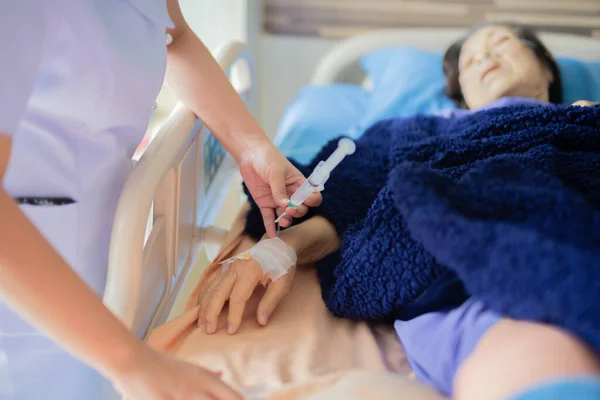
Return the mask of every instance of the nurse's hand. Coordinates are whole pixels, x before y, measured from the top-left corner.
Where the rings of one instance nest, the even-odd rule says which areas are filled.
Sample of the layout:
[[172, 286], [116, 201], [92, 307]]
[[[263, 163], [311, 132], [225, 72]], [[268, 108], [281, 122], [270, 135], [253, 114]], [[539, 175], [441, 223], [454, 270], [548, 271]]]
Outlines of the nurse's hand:
[[266, 286], [266, 290], [259, 303], [256, 312], [256, 316], [260, 325], [266, 325], [271, 315], [280, 301], [288, 292], [292, 284], [295, 272], [295, 267], [289, 270], [287, 274], [272, 282], [255, 259], [242, 260], [238, 259], [211, 274], [202, 284], [198, 296], [199, 314], [198, 325], [204, 327], [206, 333], [211, 334], [216, 332], [218, 319], [226, 302], [229, 302], [227, 322], [227, 330], [228, 334], [234, 334], [239, 330], [248, 301], [259, 284]]
[[[308, 197], [303, 205], [293, 208], [287, 208], [289, 199], [306, 179], [283, 155], [269, 140], [265, 139], [254, 145], [248, 147], [239, 158], [239, 166], [242, 177], [254, 200], [260, 208], [268, 238], [276, 237], [275, 220], [275, 210], [278, 216], [285, 211], [290, 217], [297, 218], [304, 216], [307, 212], [309, 207], [315, 207], [321, 204], [322, 200], [321, 194], [317, 192]], [[280, 222], [282, 227], [288, 227], [292, 220], [283, 218]]]
[[134, 364], [117, 372], [113, 382], [115, 386], [127, 400], [184, 400], [195, 399], [242, 400], [242, 397], [222, 382], [216, 374], [205, 369], [177, 359], [169, 355], [158, 352], [145, 345], [136, 358]]

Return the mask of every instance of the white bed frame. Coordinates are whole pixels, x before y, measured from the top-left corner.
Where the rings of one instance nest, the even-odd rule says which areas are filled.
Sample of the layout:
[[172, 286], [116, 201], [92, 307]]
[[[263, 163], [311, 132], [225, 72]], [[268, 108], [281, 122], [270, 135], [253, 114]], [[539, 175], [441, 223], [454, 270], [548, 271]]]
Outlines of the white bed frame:
[[[147, 335], [149, 330], [165, 321], [190, 268], [194, 263], [202, 246], [212, 244], [218, 246], [225, 233], [210, 228], [231, 181], [237, 170], [233, 160], [225, 154], [199, 120], [181, 104], [172, 113], [134, 169], [125, 187], [117, 212], [112, 236], [105, 303], [121, 320], [141, 338]], [[375, 30], [343, 41], [324, 57], [315, 70], [312, 81], [313, 85], [324, 85], [334, 82], [349, 82], [361, 84], [365, 81], [365, 75], [356, 63], [365, 53], [383, 47], [408, 45], [428, 50], [442, 50], [467, 31], [459, 29], [428, 29]], [[541, 34], [542, 38], [554, 54], [588, 60], [600, 58], [600, 40], [563, 34]], [[215, 54], [220, 64], [231, 75], [239, 59], [247, 64], [246, 74], [239, 75], [239, 91], [250, 107], [254, 106], [254, 78], [253, 63], [243, 44], [233, 42]], [[206, 157], [217, 161], [206, 164]], [[206, 177], [213, 178], [209, 186]]]

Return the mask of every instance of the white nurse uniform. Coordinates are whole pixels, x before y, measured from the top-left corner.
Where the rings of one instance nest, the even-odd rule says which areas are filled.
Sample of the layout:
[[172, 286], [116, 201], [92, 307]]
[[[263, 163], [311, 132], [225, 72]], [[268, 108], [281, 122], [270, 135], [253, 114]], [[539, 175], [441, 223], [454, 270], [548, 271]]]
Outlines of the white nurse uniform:
[[[13, 147], [3, 184], [6, 191], [16, 197], [57, 197], [74, 199], [72, 204], [57, 206], [21, 205], [23, 211], [57, 250], [100, 296], [105, 284], [110, 233], [118, 198], [132, 165], [131, 158], [147, 127], [149, 113], [163, 81], [166, 63], [165, 29], [172, 24], [164, 0], [0, 0], [0, 132], [12, 135]], [[37, 400], [94, 400], [100, 398], [101, 377], [68, 355], [9, 309], [0, 298], [0, 399]]]

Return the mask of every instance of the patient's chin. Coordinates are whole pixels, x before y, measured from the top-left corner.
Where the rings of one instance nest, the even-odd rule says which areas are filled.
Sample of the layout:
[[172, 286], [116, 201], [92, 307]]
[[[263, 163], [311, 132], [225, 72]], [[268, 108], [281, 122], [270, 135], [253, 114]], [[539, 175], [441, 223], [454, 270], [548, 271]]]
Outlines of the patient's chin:
[[486, 88], [490, 99], [494, 99], [490, 102], [496, 101], [504, 97], [510, 96], [510, 93], [515, 92], [518, 87], [518, 84], [507, 79], [503, 78], [497, 78], [495, 79], [490, 79]]

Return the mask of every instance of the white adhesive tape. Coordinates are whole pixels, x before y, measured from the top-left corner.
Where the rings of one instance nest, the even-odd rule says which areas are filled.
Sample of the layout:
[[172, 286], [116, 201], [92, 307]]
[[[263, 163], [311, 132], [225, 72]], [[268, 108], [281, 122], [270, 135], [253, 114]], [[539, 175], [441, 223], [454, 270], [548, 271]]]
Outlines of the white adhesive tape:
[[293, 248], [278, 238], [261, 240], [253, 247], [246, 251], [219, 263], [225, 266], [238, 259], [247, 260], [251, 258], [258, 262], [265, 273], [274, 281], [287, 274], [290, 269], [296, 265], [297, 260], [297, 256]]

